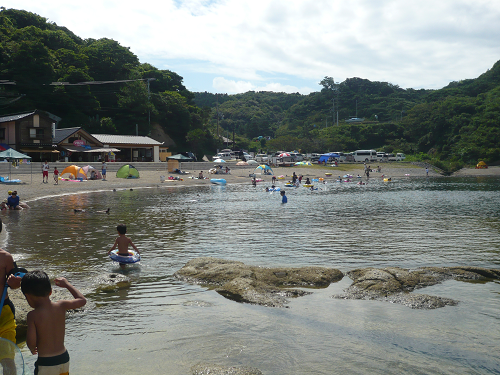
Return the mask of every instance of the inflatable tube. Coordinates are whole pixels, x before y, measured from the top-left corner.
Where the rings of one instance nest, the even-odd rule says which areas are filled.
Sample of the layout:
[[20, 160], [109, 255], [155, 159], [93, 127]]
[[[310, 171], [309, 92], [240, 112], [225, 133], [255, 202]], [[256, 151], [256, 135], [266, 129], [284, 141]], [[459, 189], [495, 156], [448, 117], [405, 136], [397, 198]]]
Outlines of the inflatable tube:
[[214, 184], [220, 185], [224, 185], [226, 184], [226, 180], [224, 179], [210, 179], [210, 182]]
[[332, 176], [332, 173], [325, 173], [325, 176]]
[[309, 188], [315, 186], [312, 184], [305, 184], [302, 186], [307, 187]]
[[142, 259], [141, 258], [140, 254], [133, 250], [129, 250], [128, 253], [133, 255], [127, 257], [125, 256], [118, 255], [118, 250], [116, 249], [111, 252], [109, 256], [112, 260], [121, 263], [134, 263], [138, 262]]
[[287, 183], [286, 182], [285, 187], [293, 187], [296, 186], [292, 183]]

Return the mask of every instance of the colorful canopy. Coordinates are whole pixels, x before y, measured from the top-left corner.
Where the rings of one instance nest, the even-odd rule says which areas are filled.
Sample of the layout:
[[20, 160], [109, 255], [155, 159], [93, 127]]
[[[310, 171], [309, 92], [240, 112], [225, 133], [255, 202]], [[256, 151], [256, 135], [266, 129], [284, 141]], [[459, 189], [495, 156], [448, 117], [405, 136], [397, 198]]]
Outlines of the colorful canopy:
[[273, 170], [267, 165], [259, 165], [259, 166], [255, 168], [254, 173], [255, 175], [256, 173], [263, 174], [261, 173], [268, 174], [274, 174]]

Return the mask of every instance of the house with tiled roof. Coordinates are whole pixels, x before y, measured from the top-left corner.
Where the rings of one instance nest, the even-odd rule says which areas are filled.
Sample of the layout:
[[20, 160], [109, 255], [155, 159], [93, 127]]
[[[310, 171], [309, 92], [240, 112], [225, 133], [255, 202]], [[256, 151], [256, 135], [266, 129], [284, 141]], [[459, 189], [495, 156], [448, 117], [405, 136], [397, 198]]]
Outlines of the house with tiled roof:
[[93, 162], [102, 160], [113, 161], [133, 162], [138, 161], [160, 161], [160, 147], [163, 144], [151, 138], [143, 136], [123, 135], [91, 134], [80, 127], [57, 129], [55, 131], [54, 143], [60, 151], [64, 159], [68, 161], [80, 161]]
[[35, 160], [52, 159], [53, 154], [57, 152], [52, 142], [53, 132], [61, 118], [58, 117], [48, 112], [39, 110], [34, 110], [21, 113], [0, 116], [0, 143], [3, 148], [12, 148], [18, 151], [29, 155]]
[[33, 161], [53, 161], [58, 160], [72, 162], [93, 162], [102, 160], [130, 162], [141, 161], [160, 162], [160, 153], [164, 154], [167, 150], [162, 143], [146, 136], [94, 134], [90, 134], [80, 127], [57, 129], [57, 123], [62, 119], [48, 112], [39, 110], [34, 110], [22, 113], [0, 116], [0, 150], [11, 148], [29, 155]]

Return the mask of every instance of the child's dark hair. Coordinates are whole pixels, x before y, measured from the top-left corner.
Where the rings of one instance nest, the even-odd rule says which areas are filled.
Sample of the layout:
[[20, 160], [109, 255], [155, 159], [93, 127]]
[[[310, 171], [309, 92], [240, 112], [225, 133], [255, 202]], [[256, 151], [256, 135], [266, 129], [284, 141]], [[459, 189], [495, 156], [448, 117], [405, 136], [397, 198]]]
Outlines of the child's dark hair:
[[119, 234], [126, 234], [126, 231], [127, 229], [125, 224], [120, 224], [117, 226], [117, 230]]
[[44, 297], [50, 295], [52, 290], [50, 281], [48, 275], [43, 271], [39, 270], [35, 270], [27, 273], [23, 276], [21, 283], [21, 289], [24, 294], [28, 294], [33, 295], [39, 297]]

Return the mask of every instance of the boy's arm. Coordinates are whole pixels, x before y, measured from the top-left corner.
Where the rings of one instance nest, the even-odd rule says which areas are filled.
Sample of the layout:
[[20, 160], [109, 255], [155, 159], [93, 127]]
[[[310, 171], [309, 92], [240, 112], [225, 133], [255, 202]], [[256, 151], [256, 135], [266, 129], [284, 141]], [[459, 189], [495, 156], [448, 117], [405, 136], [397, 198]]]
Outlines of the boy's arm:
[[27, 328], [26, 343], [32, 354], [37, 354], [36, 339], [36, 327], [34, 321], [33, 311], [27, 314]]
[[140, 252], [137, 247], [133, 244], [133, 243], [129, 238], [129, 242], [130, 244], [137, 253], [140, 254]]
[[65, 278], [61, 277], [55, 279], [55, 284], [60, 287], [66, 288], [73, 296], [76, 299], [72, 300], [67, 300], [59, 301], [59, 304], [66, 310], [79, 308], [84, 306], [86, 303], [86, 299], [81, 292], [69, 283]]
[[117, 238], [114, 243], [114, 244], [111, 248], [107, 253], [108, 256], [111, 252], [112, 251], [117, 247], [118, 238]]

